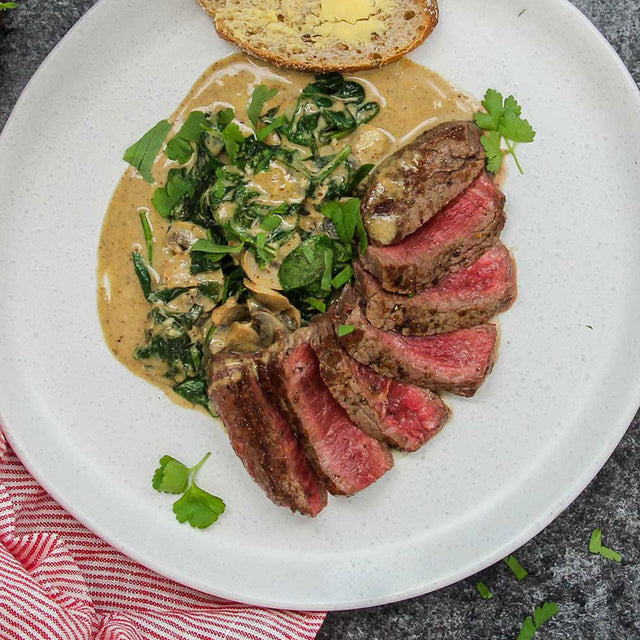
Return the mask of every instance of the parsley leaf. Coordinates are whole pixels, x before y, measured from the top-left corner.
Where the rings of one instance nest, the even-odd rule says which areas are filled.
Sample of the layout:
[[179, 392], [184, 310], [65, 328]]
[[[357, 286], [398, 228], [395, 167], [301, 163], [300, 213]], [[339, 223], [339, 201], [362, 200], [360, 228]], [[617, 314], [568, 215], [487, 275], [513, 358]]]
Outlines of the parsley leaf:
[[252, 94], [247, 110], [248, 116], [257, 132], [260, 115], [264, 107], [264, 104], [278, 93], [278, 90], [274, 88], [269, 89], [263, 84], [256, 86]]
[[185, 164], [190, 160], [193, 153], [193, 149], [190, 143], [198, 141], [203, 132], [203, 128], [207, 123], [207, 117], [202, 111], [192, 111], [185, 121], [177, 135], [170, 140], [166, 148], [166, 153], [169, 159], [177, 161], [181, 164]]
[[499, 170], [502, 164], [505, 152], [501, 150], [501, 135], [495, 131], [487, 131], [481, 138], [481, 143], [487, 155], [487, 167], [488, 171], [495, 173]]
[[522, 566], [514, 555], [509, 555], [504, 561], [514, 574], [518, 581], [522, 580], [528, 575], [528, 571], [522, 567]]
[[187, 489], [190, 470], [185, 465], [169, 455], [164, 455], [159, 462], [160, 466], [156, 470], [153, 477], [152, 485], [155, 490], [161, 492], [177, 494], [183, 493]]
[[[505, 100], [501, 93], [493, 89], [488, 89], [482, 102], [485, 112], [478, 112], [474, 114], [474, 122], [485, 132], [481, 140], [487, 154], [487, 168], [491, 173], [496, 173], [502, 165], [504, 155], [508, 154], [512, 155], [520, 173], [524, 173], [515, 152], [517, 143], [529, 143], [534, 140], [536, 133], [528, 121], [521, 117], [522, 109], [514, 96], [510, 95]], [[507, 150], [503, 151], [500, 146], [504, 139]]]
[[602, 532], [600, 528], [596, 528], [591, 534], [588, 548], [589, 552], [599, 555], [607, 559], [611, 559], [618, 563], [620, 563], [622, 559], [622, 555], [615, 551], [607, 547], [602, 544]]
[[337, 333], [338, 337], [342, 337], [347, 335], [351, 333], [355, 330], [355, 326], [351, 325], [346, 325], [340, 324], [337, 329]]
[[492, 599], [493, 595], [489, 588], [481, 581], [479, 581], [476, 586], [479, 593], [483, 599], [487, 600]]
[[146, 133], [135, 143], [126, 150], [123, 159], [139, 171], [143, 178], [150, 183], [155, 182], [151, 173], [151, 168], [169, 131], [171, 126], [167, 120], [163, 120], [158, 123]]
[[18, 7], [18, 4], [15, 2], [0, 2], [0, 11], [4, 11], [9, 9], [13, 9]]
[[201, 489], [195, 482], [195, 477], [201, 467], [209, 457], [211, 453], [207, 453], [195, 466], [190, 468], [167, 454], [160, 459], [160, 465], [154, 474], [152, 484], [153, 488], [160, 492], [179, 494], [184, 494], [173, 505], [173, 511], [178, 521], [182, 523], [187, 522], [193, 527], [203, 529], [213, 524], [225, 510], [225, 504], [223, 500]]
[[174, 503], [173, 508], [177, 520], [182, 523], [187, 522], [193, 527], [203, 529], [208, 527], [215, 522], [218, 518], [225, 510], [225, 503], [220, 498], [204, 491], [193, 482], [192, 483], [181, 498]]

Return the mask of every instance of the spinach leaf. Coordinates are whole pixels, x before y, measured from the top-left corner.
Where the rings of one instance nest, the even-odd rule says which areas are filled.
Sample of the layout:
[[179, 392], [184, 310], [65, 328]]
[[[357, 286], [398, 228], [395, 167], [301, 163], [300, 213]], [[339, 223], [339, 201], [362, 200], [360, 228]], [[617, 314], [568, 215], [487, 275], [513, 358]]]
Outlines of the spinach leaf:
[[247, 114], [255, 129], [257, 132], [260, 115], [264, 107], [264, 104], [278, 93], [278, 90], [274, 88], [269, 89], [263, 84], [256, 86], [252, 94], [250, 102], [247, 109]]
[[191, 158], [193, 153], [192, 142], [197, 142], [200, 138], [204, 131], [204, 126], [208, 124], [208, 120], [206, 114], [200, 111], [192, 111], [185, 121], [177, 135], [170, 140], [166, 148], [166, 153], [169, 159], [177, 161], [181, 164], [187, 163]]
[[212, 260], [219, 259], [228, 254], [239, 254], [243, 249], [243, 244], [235, 245], [220, 245], [204, 239], [199, 239], [191, 248], [191, 253], [200, 252], [208, 254]]
[[334, 242], [327, 235], [314, 235], [305, 240], [286, 256], [281, 265], [278, 272], [280, 283], [284, 290], [289, 290], [307, 287], [319, 283], [325, 271], [325, 250], [333, 252]]
[[140, 253], [135, 251], [131, 253], [134, 270], [139, 281], [143, 292], [144, 297], [148, 300], [151, 294], [151, 289], [152, 285], [151, 278], [146, 265]]
[[210, 412], [208, 393], [207, 395], [207, 385], [205, 376], [202, 372], [198, 377], [188, 379], [181, 383], [180, 383], [173, 387], [174, 391], [192, 404], [201, 405]]
[[123, 159], [137, 169], [144, 179], [150, 183], [154, 182], [151, 172], [151, 168], [169, 131], [171, 126], [167, 120], [163, 120], [158, 123], [146, 133], [140, 139], [126, 150], [124, 154]]
[[355, 115], [355, 119], [358, 126], [367, 123], [375, 117], [379, 113], [380, 109], [380, 105], [375, 102], [369, 102], [358, 108]]
[[167, 303], [173, 300], [184, 293], [188, 292], [190, 288], [176, 288], [172, 289], [165, 289], [152, 292], [148, 297], [148, 301], [152, 303], [156, 302]]
[[152, 198], [152, 203], [160, 215], [165, 218], [170, 218], [174, 217], [174, 211], [179, 203], [185, 198], [194, 194], [194, 184], [188, 179], [184, 169], [170, 169], [165, 187], [160, 187], [156, 189]]

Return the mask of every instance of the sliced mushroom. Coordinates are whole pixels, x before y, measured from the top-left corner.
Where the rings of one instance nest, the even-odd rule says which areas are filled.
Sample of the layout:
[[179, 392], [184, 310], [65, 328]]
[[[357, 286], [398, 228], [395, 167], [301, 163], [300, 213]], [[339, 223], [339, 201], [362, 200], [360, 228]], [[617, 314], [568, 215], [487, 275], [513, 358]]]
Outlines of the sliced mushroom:
[[203, 272], [195, 274], [191, 274], [191, 256], [187, 253], [178, 253], [166, 259], [161, 272], [162, 281], [168, 288], [187, 287], [197, 287], [198, 285], [216, 283], [223, 285], [224, 277], [221, 269]]
[[295, 249], [301, 242], [300, 236], [297, 233], [292, 235], [290, 239], [279, 248], [275, 260], [264, 268], [260, 267], [251, 252], [247, 251], [242, 255], [241, 264], [244, 271], [248, 278], [259, 287], [266, 290], [279, 290], [282, 288], [279, 281], [278, 272], [280, 266], [285, 257]]
[[187, 222], [179, 221], [173, 223], [169, 229], [167, 237], [167, 245], [174, 253], [182, 253], [187, 251], [200, 239], [206, 239], [207, 235], [205, 229], [197, 225]]
[[212, 334], [209, 344], [209, 349], [212, 354], [219, 353], [223, 351], [236, 352], [255, 352], [263, 346], [260, 334], [254, 329], [251, 323], [239, 322], [235, 322], [229, 326], [218, 327]]
[[231, 297], [222, 305], [215, 309], [211, 315], [211, 322], [217, 327], [224, 326], [228, 326], [237, 321], [245, 321], [250, 319], [251, 315], [246, 305], [239, 303], [236, 297]]
[[293, 331], [301, 326], [301, 316], [299, 310], [283, 295], [273, 290], [245, 279], [244, 284], [254, 294], [248, 299], [247, 304], [253, 317], [259, 312], [265, 310], [276, 316], [288, 331]]
[[392, 139], [388, 133], [382, 129], [371, 125], [363, 125], [358, 132], [355, 143], [353, 144], [354, 154], [358, 159], [361, 164], [371, 163], [376, 164], [390, 152]]

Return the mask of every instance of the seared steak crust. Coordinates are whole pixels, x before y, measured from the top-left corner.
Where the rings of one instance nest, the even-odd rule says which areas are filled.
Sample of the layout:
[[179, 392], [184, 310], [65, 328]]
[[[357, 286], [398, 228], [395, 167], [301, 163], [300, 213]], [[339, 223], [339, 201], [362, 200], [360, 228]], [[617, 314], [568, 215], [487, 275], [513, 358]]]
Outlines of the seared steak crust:
[[339, 341], [353, 359], [372, 368], [380, 374], [404, 383], [411, 384], [437, 391], [446, 391], [465, 396], [472, 396], [492, 369], [497, 345], [497, 328], [490, 323], [447, 333], [430, 336], [405, 336], [396, 333], [383, 331], [372, 326], [367, 320], [352, 290], [346, 288], [334, 312], [336, 323], [353, 326], [354, 330]]
[[472, 185], [419, 229], [399, 243], [391, 246], [369, 246], [362, 260], [365, 267], [380, 280], [382, 287], [389, 291], [408, 294], [417, 292], [431, 286], [449, 272], [458, 270], [472, 263], [496, 242], [505, 223], [504, 206], [504, 195], [486, 173], [482, 172]]
[[359, 265], [355, 264], [355, 290], [362, 301], [367, 319], [373, 326], [386, 331], [395, 331], [407, 335], [429, 335], [443, 333], [484, 323], [497, 314], [509, 308], [515, 299], [517, 291], [515, 264], [509, 251], [502, 243], [498, 243], [469, 266], [447, 275], [433, 286], [411, 297], [392, 293], [384, 290], [377, 279]]
[[317, 359], [311, 347], [306, 341], [304, 332], [299, 332], [292, 344], [282, 349], [260, 365], [259, 372], [260, 381], [271, 401], [277, 404], [295, 430], [309, 460], [333, 495], [352, 495], [365, 488], [377, 480], [393, 466], [393, 458], [388, 447], [365, 433], [351, 420], [346, 412], [335, 400], [322, 380]]
[[321, 376], [333, 396], [358, 426], [371, 436], [401, 450], [415, 451], [442, 428], [450, 412], [448, 408], [437, 395], [428, 390], [400, 383], [379, 374], [354, 360], [343, 350], [338, 341], [330, 318], [325, 314], [315, 318], [311, 326], [310, 341], [319, 361]]
[[442, 124], [420, 135], [416, 140], [402, 148], [381, 163], [372, 176], [362, 200], [362, 210], [363, 218], [370, 240], [375, 244], [387, 245], [395, 243], [416, 230], [470, 185], [483, 169], [485, 161], [485, 153], [480, 141], [480, 129], [471, 121], [455, 121]]
[[258, 384], [255, 359], [250, 356], [230, 355], [226, 357], [215, 357], [209, 367], [210, 378], [209, 395], [225, 425], [233, 448], [251, 476], [274, 503], [313, 517], [327, 505], [327, 492], [302, 451], [291, 427], [268, 400]]

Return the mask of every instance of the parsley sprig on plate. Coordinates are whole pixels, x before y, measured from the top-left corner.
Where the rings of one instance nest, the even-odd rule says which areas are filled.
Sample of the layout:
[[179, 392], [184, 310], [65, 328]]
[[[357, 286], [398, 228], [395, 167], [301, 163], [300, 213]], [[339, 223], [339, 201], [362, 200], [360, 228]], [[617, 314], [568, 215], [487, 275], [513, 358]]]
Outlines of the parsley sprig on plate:
[[[501, 93], [493, 89], [488, 89], [482, 102], [485, 112], [478, 112], [474, 114], [474, 121], [484, 132], [481, 141], [487, 155], [487, 169], [494, 174], [501, 168], [505, 155], [512, 155], [520, 174], [524, 172], [516, 154], [516, 147], [518, 143], [529, 143], [534, 140], [536, 133], [528, 121], [521, 117], [522, 108], [512, 94], [505, 99]], [[507, 150], [503, 150], [502, 146], [503, 140]]]
[[167, 454], [160, 459], [160, 465], [154, 473], [152, 484], [153, 488], [160, 492], [175, 494], [184, 494], [173, 504], [173, 510], [178, 521], [182, 523], [187, 522], [193, 527], [203, 529], [214, 523], [225, 510], [225, 504], [223, 500], [201, 489], [195, 482], [196, 474], [209, 457], [211, 453], [207, 453], [196, 465], [190, 468]]

